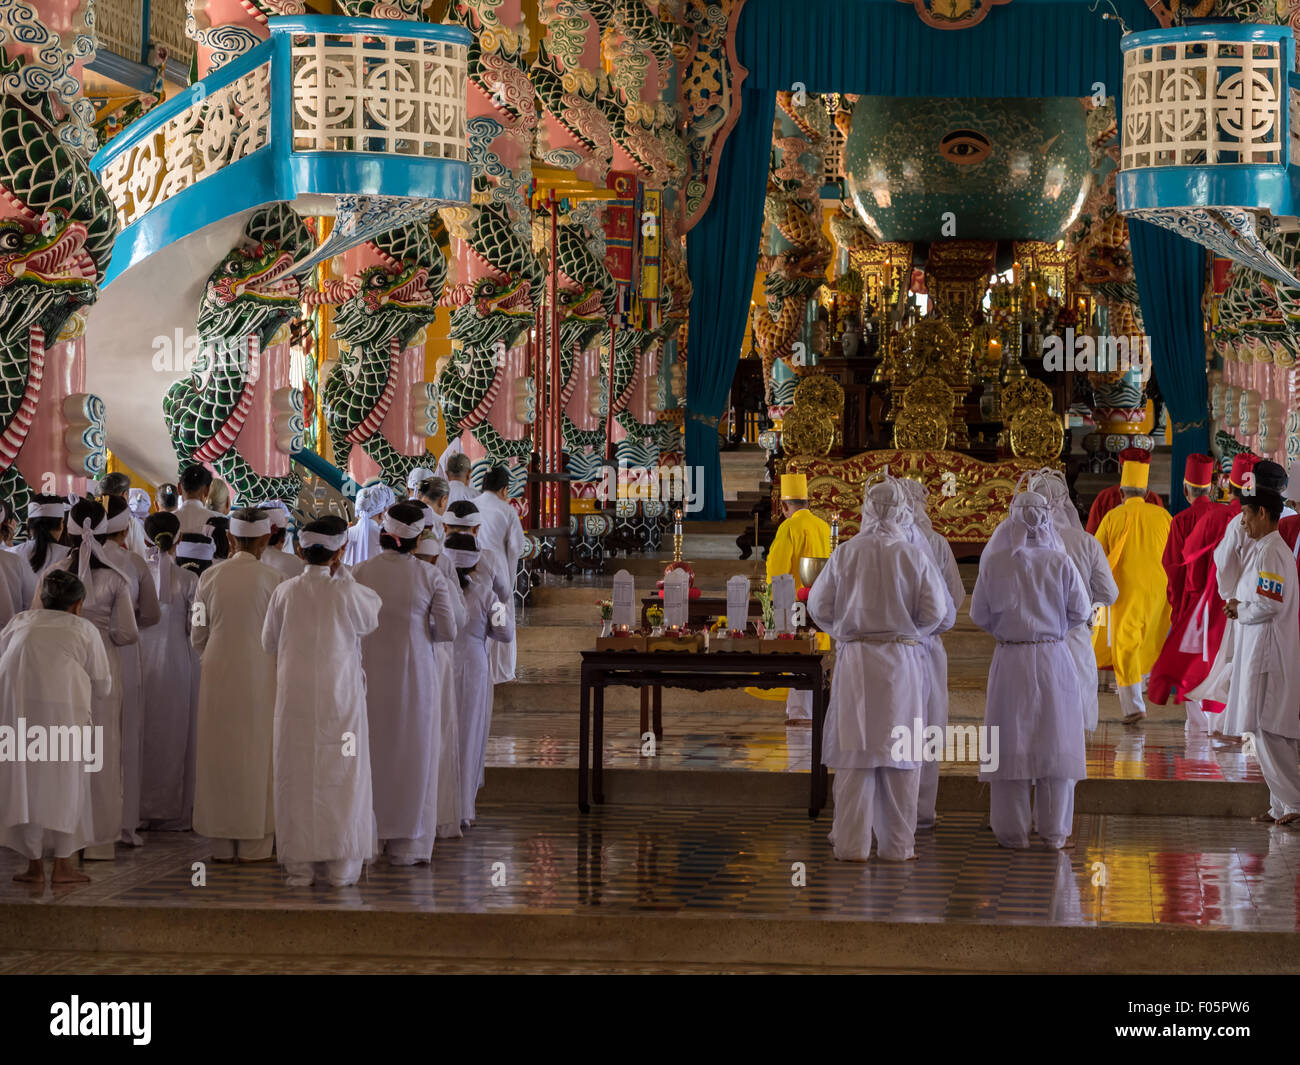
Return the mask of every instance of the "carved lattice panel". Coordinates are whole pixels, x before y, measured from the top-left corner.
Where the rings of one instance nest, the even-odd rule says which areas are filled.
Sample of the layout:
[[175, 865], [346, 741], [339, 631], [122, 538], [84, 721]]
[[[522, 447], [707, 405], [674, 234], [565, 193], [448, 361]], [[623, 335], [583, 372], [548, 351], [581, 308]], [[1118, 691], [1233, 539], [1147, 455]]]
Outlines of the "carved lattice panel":
[[1134, 47], [1124, 53], [1123, 169], [1174, 165], [1261, 164], [1281, 165], [1284, 161], [1283, 93], [1285, 86], [1282, 40], [1235, 42], [1198, 40]]

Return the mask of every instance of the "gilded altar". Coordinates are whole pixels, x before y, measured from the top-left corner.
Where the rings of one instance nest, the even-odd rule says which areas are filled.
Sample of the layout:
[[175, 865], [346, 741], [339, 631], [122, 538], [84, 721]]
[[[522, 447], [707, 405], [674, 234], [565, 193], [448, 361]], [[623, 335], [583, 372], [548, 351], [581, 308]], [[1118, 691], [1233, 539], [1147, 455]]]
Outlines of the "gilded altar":
[[891, 475], [919, 480], [927, 488], [929, 516], [934, 529], [946, 538], [960, 556], [962, 547], [981, 549], [999, 523], [1007, 517], [1017, 482], [1024, 472], [1046, 465], [1062, 470], [1062, 463], [1010, 458], [988, 463], [955, 451], [876, 450], [843, 459], [815, 456], [794, 456], [779, 465], [779, 473], [803, 473], [807, 477], [811, 510], [826, 521], [837, 516], [842, 538], [855, 534], [859, 528], [864, 486], [871, 475], [887, 468]]

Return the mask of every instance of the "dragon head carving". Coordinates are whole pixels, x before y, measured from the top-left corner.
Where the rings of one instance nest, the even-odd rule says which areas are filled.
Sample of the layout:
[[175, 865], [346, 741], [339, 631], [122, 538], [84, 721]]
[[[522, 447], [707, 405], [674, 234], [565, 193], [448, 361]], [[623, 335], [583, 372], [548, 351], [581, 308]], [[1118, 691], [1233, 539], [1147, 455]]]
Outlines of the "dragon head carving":
[[337, 337], [354, 345], [378, 346], [387, 349], [394, 337], [404, 350], [421, 328], [434, 320], [446, 275], [446, 260], [430, 235], [427, 222], [405, 226], [384, 235], [371, 242], [383, 260], [363, 270], [358, 279], [357, 291], [340, 305], [334, 319]]

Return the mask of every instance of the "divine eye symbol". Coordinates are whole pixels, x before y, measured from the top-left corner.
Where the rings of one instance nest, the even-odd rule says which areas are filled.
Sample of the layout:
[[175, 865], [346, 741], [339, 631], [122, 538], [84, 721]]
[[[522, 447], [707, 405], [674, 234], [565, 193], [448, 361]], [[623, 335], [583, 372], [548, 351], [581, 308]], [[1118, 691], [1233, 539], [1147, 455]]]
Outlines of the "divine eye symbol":
[[968, 165], [984, 161], [990, 154], [993, 147], [986, 136], [976, 131], [967, 129], [957, 129], [949, 132], [942, 137], [939, 144], [939, 154], [947, 161], [961, 165]]

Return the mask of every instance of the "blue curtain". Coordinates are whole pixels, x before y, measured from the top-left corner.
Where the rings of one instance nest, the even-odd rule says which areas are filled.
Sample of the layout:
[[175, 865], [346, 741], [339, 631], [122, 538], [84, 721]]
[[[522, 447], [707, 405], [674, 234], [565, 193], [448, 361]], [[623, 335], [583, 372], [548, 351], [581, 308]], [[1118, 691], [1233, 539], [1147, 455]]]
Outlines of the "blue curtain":
[[697, 470], [697, 490], [704, 506], [689, 517], [698, 520], [722, 520], [725, 514], [719, 455], [718, 421], [726, 407], [744, 335], [757, 265], [759, 238], [768, 175], [776, 90], [742, 90], [742, 114], [723, 148], [717, 175], [717, 190], [709, 209], [690, 233], [687, 245], [688, 268], [693, 286], [687, 360], [687, 412], [685, 422], [685, 462]]
[[1171, 481], [1169, 490], [1170, 510], [1175, 514], [1187, 505], [1181, 489], [1186, 457], [1191, 453], [1209, 453], [1209, 411], [1201, 298], [1205, 281], [1206, 249], [1160, 226], [1129, 219], [1128, 228], [1145, 332], [1151, 337], [1153, 369], [1173, 425]]

